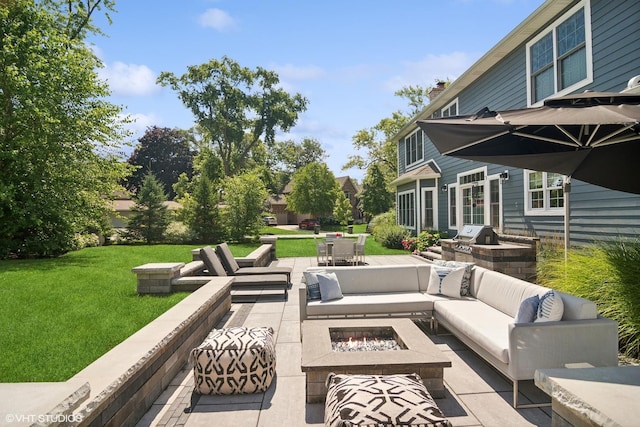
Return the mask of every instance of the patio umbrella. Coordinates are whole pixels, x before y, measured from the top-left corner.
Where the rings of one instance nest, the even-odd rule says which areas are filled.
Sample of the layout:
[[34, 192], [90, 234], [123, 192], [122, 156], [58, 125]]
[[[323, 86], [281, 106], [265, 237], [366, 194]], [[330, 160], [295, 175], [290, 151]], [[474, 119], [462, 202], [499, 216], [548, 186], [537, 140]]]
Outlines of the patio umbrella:
[[[540, 171], [553, 172], [611, 189], [640, 194], [640, 180], [638, 176], [638, 161], [640, 157], [640, 95], [634, 94], [599, 92], [587, 92], [548, 100], [541, 107], [495, 112], [485, 108], [475, 115], [417, 121], [419, 125], [442, 154], [472, 160]], [[568, 244], [568, 228], [565, 226], [565, 245]], [[568, 212], [568, 202], [564, 208]]]

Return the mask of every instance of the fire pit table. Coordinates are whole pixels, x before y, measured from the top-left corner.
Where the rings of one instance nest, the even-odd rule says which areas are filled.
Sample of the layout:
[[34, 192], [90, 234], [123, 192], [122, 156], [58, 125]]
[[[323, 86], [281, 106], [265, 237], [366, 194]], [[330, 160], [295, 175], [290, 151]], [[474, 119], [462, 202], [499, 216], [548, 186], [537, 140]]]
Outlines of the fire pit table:
[[305, 320], [302, 325], [302, 371], [306, 373], [306, 403], [323, 403], [328, 392], [325, 383], [329, 373], [382, 375], [415, 373], [419, 375], [431, 395], [436, 398], [444, 398], [443, 368], [451, 366], [451, 362], [410, 319], [324, 319], [320, 320]]

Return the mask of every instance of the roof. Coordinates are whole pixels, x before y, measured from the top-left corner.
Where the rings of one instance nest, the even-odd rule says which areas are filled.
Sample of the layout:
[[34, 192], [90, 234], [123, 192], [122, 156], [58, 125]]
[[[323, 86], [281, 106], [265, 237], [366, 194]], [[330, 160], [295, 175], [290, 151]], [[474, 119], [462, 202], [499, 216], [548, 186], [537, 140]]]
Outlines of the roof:
[[[136, 202], [132, 200], [121, 199], [113, 200], [113, 207], [116, 212], [126, 212], [130, 211], [135, 206]], [[174, 201], [166, 201], [162, 203], [170, 210], [175, 210], [181, 208], [182, 206], [181, 204]]]
[[528, 41], [557, 16], [575, 4], [578, 0], [547, 0], [537, 9], [460, 76], [455, 80], [397, 133], [394, 139], [400, 139], [417, 129], [416, 121], [429, 118], [435, 112], [444, 107], [469, 86], [517, 48]]
[[438, 178], [442, 175], [440, 173], [440, 169], [432, 160], [417, 168], [411, 170], [407, 172], [400, 176], [389, 184], [396, 187], [402, 184], [415, 181], [421, 179]]

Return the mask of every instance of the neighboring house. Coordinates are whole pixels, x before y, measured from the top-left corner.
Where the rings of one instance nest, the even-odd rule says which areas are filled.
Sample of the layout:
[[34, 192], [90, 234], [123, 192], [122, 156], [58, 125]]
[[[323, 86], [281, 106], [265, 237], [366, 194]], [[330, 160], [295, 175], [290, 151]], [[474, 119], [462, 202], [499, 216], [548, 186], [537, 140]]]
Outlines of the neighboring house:
[[[443, 84], [436, 87], [429, 105], [397, 134], [399, 177], [395, 181], [398, 222], [416, 233], [428, 229], [448, 230], [450, 236], [455, 236], [462, 225], [474, 224], [492, 225], [498, 232], [546, 237], [562, 237], [564, 220], [563, 176], [544, 172], [517, 169], [442, 156], [417, 126], [415, 120], [477, 113], [485, 106], [494, 111], [540, 106], [545, 98], [588, 90], [618, 92], [624, 90], [631, 78], [640, 74], [640, 2], [636, 0], [548, 0], [469, 69], [445, 89]], [[640, 196], [610, 190], [573, 179], [570, 197], [571, 243], [579, 243], [637, 237], [640, 233]]]
[[[126, 228], [129, 219], [133, 213], [131, 209], [135, 206], [136, 202], [127, 196], [123, 195], [112, 201], [114, 210], [110, 215], [111, 226], [116, 229], [122, 229]], [[175, 210], [182, 207], [180, 204], [174, 201], [165, 201], [164, 203], [168, 208], [170, 210]]]
[[[283, 193], [269, 198], [268, 203], [271, 207], [271, 211], [276, 217], [279, 224], [297, 224], [304, 219], [309, 217], [309, 213], [298, 213], [287, 210], [286, 197], [292, 190], [292, 184], [288, 183], [283, 191]], [[362, 218], [362, 213], [359, 207], [360, 199], [356, 196], [361, 190], [359, 186], [348, 176], [345, 176], [336, 178], [341, 190], [350, 201], [352, 208], [352, 215], [355, 221]], [[332, 215], [329, 212], [327, 216]]]

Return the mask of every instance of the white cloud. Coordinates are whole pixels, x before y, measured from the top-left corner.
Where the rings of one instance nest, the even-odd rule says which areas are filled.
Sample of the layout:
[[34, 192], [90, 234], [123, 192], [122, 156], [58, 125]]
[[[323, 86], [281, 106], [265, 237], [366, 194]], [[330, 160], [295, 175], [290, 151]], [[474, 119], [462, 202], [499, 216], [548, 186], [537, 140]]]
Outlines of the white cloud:
[[283, 65], [273, 65], [271, 68], [278, 74], [281, 79], [292, 80], [315, 80], [323, 77], [327, 74], [322, 68], [314, 65], [306, 66], [296, 66], [292, 64], [287, 64]]
[[107, 81], [114, 95], [123, 95], [125, 96], [132, 95], [136, 96], [152, 94], [160, 89], [156, 82], [156, 75], [151, 69], [144, 65], [128, 64], [118, 61], [110, 65], [107, 65], [99, 71], [99, 76]]
[[229, 14], [222, 10], [216, 8], [212, 8], [207, 10], [199, 16], [198, 21], [201, 26], [213, 28], [219, 31], [224, 31], [236, 28], [236, 22]]
[[403, 62], [401, 73], [393, 77], [385, 82], [385, 87], [390, 91], [395, 91], [409, 85], [420, 85], [424, 87], [435, 85], [437, 79], [449, 79], [453, 81], [477, 61], [479, 55], [463, 52], [453, 52], [439, 55], [429, 55], [417, 62]]

